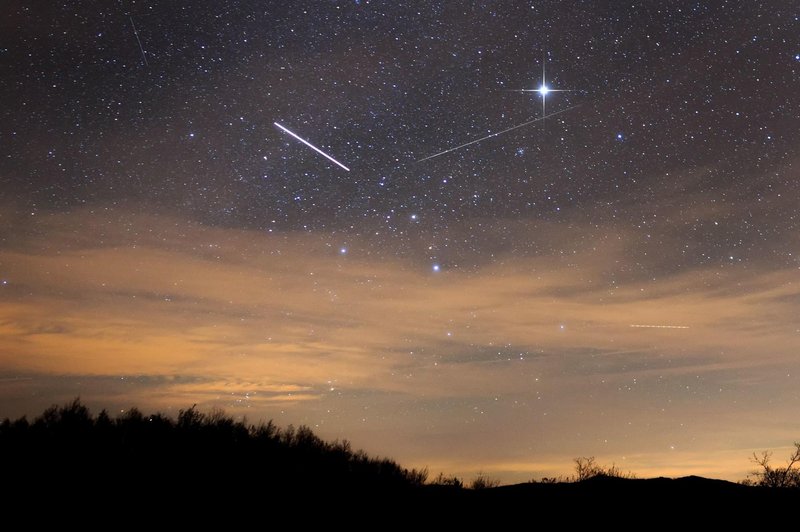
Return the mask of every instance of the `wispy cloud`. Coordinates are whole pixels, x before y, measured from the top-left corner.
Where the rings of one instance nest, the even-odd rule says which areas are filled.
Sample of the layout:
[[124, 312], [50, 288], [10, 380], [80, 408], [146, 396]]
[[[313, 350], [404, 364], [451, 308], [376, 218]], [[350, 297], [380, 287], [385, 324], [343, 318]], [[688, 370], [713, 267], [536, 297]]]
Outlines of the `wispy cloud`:
[[[768, 375], [780, 390], [790, 383], [777, 377], [797, 370], [798, 327], [791, 318], [800, 312], [796, 267], [689, 267], [647, 279], [629, 265], [628, 235], [612, 223], [581, 228], [509, 222], [507, 238], [519, 242], [531, 237], [549, 243], [536, 254], [505, 252], [484, 263], [454, 265], [435, 274], [421, 257], [368, 254], [369, 242], [351, 238], [347, 255], [339, 253], [335, 234], [266, 234], [248, 230], [211, 228], [174, 218], [75, 212], [32, 223], [27, 235], [0, 251], [3, 284], [0, 302], [0, 372], [7, 375], [56, 375], [69, 379], [114, 375], [147, 375], [155, 378], [146, 394], [130, 388], [130, 403], [166, 405], [199, 403], [257, 407], [268, 417], [274, 404], [294, 412], [301, 421], [324, 420], [334, 404], [342, 428], [360, 436], [358, 411], [367, 408], [373, 424], [387, 429], [393, 408], [418, 409], [419, 423], [407, 429], [417, 435], [433, 426], [483, 423], [481, 410], [508, 422], [524, 411], [547, 423], [558, 436], [552, 439], [568, 451], [577, 447], [566, 441], [579, 425], [599, 443], [601, 433], [617, 434], [616, 452], [623, 452], [625, 428], [608, 426], [598, 409], [620, 409], [615, 419], [641, 419], [643, 406], [673, 432], [692, 413], [705, 415], [713, 387], [741, 389], [749, 375]], [[682, 385], [688, 397], [709, 399], [683, 401], [684, 411], [670, 409]], [[559, 406], [561, 402], [594, 414], [591, 423]], [[423, 451], [411, 446], [397, 451], [420, 461]], [[633, 328], [632, 324], [671, 325], [687, 328]], [[15, 395], [15, 388], [2, 381], [0, 394]], [[473, 406], [459, 410], [449, 400]]]

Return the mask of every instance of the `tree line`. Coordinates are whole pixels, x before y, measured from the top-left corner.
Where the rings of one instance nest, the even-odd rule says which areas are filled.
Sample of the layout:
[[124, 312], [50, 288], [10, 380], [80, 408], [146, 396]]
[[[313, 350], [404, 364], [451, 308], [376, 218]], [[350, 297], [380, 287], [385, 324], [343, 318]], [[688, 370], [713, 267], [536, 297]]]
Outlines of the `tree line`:
[[[53, 405], [31, 421], [24, 416], [16, 420], [6, 418], [0, 425], [0, 455], [6, 458], [5, 476], [18, 480], [23, 485], [45, 478], [57, 485], [67, 486], [85, 484], [120, 486], [160, 478], [157, 489], [174, 489], [181, 486], [213, 485], [219, 487], [243, 482], [243, 478], [257, 478], [264, 489], [303, 490], [357, 489], [362, 491], [381, 490], [406, 490], [430, 484], [442, 487], [482, 489], [497, 487], [499, 482], [481, 473], [468, 485], [457, 477], [440, 474], [428, 483], [428, 469], [408, 469], [387, 458], [372, 457], [362, 450], [354, 450], [347, 440], [325, 442], [306, 426], [280, 428], [272, 422], [254, 424], [238, 421], [218, 409], [204, 414], [195, 407], [180, 410], [176, 419], [158, 413], [146, 415], [134, 407], [113, 418], [104, 410], [95, 415], [78, 398], [62, 406]], [[742, 484], [767, 487], [800, 488], [800, 443], [795, 443], [795, 448], [784, 465], [772, 466], [772, 453], [754, 454], [752, 460], [759, 467]], [[531, 482], [548, 483], [578, 482], [598, 477], [636, 478], [634, 474], [598, 464], [593, 457], [575, 459], [576, 475], [569, 477], [546, 478]]]

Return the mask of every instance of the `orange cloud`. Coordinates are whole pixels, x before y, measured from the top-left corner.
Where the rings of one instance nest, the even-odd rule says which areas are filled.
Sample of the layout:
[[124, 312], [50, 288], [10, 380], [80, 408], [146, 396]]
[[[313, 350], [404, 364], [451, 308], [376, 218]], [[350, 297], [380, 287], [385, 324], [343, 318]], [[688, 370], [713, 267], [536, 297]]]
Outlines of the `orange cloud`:
[[[272, 404], [295, 413], [299, 420], [321, 420], [335, 410], [340, 426], [375, 447], [381, 445], [420, 466], [428, 455], [412, 441], [398, 448], [396, 430], [388, 439], [361, 429], [359, 419], [370, 419], [384, 430], [399, 426], [393, 408], [417, 409], [422, 420], [407, 427], [412, 434], [443, 425], [441, 453], [456, 439], [473, 440], [465, 452], [471, 461], [488, 432], [454, 431], [442, 412], [449, 411], [466, 425], [502, 431], [521, 423], [518, 417], [528, 410], [559, 435], [546, 453], [579, 452], [567, 434], [591, 435], [599, 446], [602, 432], [613, 434], [615, 453], [626, 452], [624, 418], [675, 432], [675, 420], [693, 412], [707, 417], [718, 408], [717, 400], [684, 403], [685, 413], [659, 414], [658, 406], [677, 393], [679, 383], [694, 382], [707, 395], [710, 381], [741, 390], [749, 375], [775, 375], [776, 368], [795, 367], [799, 330], [789, 317], [798, 314], [797, 268], [696, 268], [666, 273], [657, 281], [624, 272], [629, 234], [614, 225], [583, 228], [509, 223], [510, 238], [521, 240], [532, 231], [552, 245], [576, 233], [594, 235], [571, 249], [521, 255], [510, 252], [475, 267], [449, 267], [435, 275], [426, 263], [411, 256], [369, 255], [367, 240], [351, 239], [347, 256], [339, 254], [335, 234], [272, 234], [246, 230], [210, 228], [176, 219], [126, 215], [123, 222], [82, 212], [52, 217], [0, 255], [6, 285], [0, 305], [0, 373], [7, 375], [57, 375], [72, 379], [119, 375], [161, 377], [144, 395], [130, 395], [131, 403], [160, 405], [190, 403], [257, 406], [267, 418]], [[634, 328], [632, 324], [681, 325], [688, 329]], [[505, 457], [482, 455], [500, 471], [512, 450]], [[538, 428], [521, 429], [523, 436], [543, 437]], [[502, 422], [483, 424], [481, 409]], [[602, 411], [618, 409], [611, 427]], [[775, 442], [786, 433], [777, 428], [772, 437]], [[548, 408], [559, 421], [544, 420]]]

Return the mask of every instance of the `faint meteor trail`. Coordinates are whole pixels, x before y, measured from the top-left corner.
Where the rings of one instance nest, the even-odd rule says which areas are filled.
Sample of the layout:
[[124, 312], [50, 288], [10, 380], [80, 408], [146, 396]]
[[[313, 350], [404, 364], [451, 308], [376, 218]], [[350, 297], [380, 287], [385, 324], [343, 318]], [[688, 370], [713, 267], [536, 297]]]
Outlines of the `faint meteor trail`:
[[689, 326], [673, 325], [659, 325], [637, 324], [632, 324], [628, 327], [635, 328], [646, 328], [669, 329], [689, 329]]
[[129, 16], [130, 21], [136, 38], [138, 44], [141, 52], [142, 57], [144, 61], [145, 65], [149, 67], [145, 52], [142, 45], [139, 35], [133, 20], [132, 16]]
[[508, 132], [557, 115], [578, 107], [581, 105], [575, 105], [549, 115], [543, 116], [509, 128], [489, 135], [466, 143], [432, 155], [418, 160], [415, 162], [420, 162], [428, 160], [451, 152], [470, 145], [475, 144], [484, 140], [501, 135]]
[[311, 148], [331, 161], [347, 171], [350, 171], [350, 169], [332, 157], [302, 138], [280, 124], [274, 121], [274, 125], [309, 147]]

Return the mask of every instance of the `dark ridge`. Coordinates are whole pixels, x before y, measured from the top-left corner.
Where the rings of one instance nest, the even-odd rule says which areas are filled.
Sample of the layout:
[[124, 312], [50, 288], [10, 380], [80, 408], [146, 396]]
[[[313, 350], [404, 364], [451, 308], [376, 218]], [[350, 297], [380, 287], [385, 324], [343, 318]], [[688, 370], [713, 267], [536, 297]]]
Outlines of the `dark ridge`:
[[681, 516], [716, 516], [717, 523], [732, 511], [745, 508], [780, 509], [789, 501], [800, 501], [800, 490], [757, 487], [698, 477], [639, 479], [597, 475], [579, 482], [537, 482], [497, 487], [490, 481], [474, 485], [485, 489], [465, 489], [459, 479], [443, 477], [427, 484], [427, 470], [405, 469], [390, 459], [369, 457], [365, 452], [352, 450], [348, 441], [324, 442], [306, 427], [280, 429], [271, 422], [248, 426], [217, 411], [206, 415], [193, 408], [181, 411], [175, 420], [160, 414], [145, 415], [133, 408], [113, 420], [104, 410], [94, 417], [77, 399], [68, 405], [51, 407], [32, 421], [5, 419], [0, 425], [0, 455], [2, 462], [3, 507], [28, 516], [31, 524], [72, 523], [99, 524], [113, 528], [140, 526], [157, 517], [160, 524], [241, 526], [262, 523], [264, 518], [299, 519], [305, 523], [362, 523], [378, 529], [417, 526], [422, 522], [448, 527], [524, 523], [538, 515], [542, 523], [556, 511], [567, 511], [570, 523], [592, 523], [611, 508], [623, 509], [627, 515], [661, 515], [660, 521], [676, 520]]

